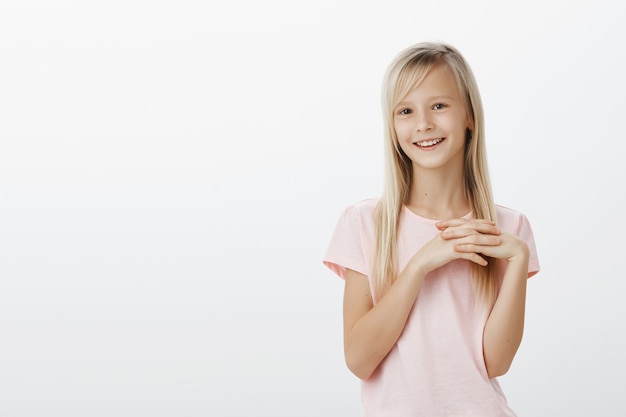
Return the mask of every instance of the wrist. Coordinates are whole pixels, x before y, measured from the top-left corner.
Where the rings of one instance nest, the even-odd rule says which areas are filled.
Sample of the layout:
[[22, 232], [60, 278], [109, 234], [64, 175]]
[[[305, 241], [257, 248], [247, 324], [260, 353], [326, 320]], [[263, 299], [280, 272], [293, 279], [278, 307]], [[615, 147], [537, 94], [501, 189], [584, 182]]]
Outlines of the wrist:
[[527, 265], [529, 260], [530, 255], [530, 251], [525, 241], [518, 239], [517, 242], [518, 242], [517, 249], [513, 255], [506, 260], [510, 263], [516, 263], [518, 262]]
[[424, 279], [428, 272], [427, 266], [422, 263], [420, 258], [420, 260], [414, 258], [414, 262], [409, 262], [404, 272], [413, 279], [414, 279], [420, 282]]
[[509, 264], [514, 263], [512, 264], [519, 263], [523, 265], [528, 265], [529, 259], [529, 255], [530, 257], [529, 251], [526, 245], [523, 245], [519, 252], [515, 254], [509, 258], [507, 260]]

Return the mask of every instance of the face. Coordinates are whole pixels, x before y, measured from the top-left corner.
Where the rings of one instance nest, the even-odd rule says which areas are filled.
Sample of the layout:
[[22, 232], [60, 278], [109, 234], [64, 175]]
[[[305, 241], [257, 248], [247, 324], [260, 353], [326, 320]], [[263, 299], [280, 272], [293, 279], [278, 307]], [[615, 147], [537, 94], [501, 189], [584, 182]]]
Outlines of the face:
[[407, 94], [394, 109], [394, 126], [401, 148], [412, 161], [414, 169], [435, 169], [462, 168], [464, 161], [464, 153], [466, 137], [466, 129], [471, 128], [464, 104], [459, 94], [454, 77], [445, 67], [436, 67], [429, 72], [420, 85]]

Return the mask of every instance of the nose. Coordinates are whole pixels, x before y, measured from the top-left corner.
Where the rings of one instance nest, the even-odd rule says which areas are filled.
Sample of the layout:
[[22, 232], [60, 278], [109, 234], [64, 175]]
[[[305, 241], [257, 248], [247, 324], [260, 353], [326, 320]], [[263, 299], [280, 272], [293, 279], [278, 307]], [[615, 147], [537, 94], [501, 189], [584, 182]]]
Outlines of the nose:
[[416, 114], [415, 123], [415, 127], [416, 131], [421, 132], [432, 130], [434, 126], [431, 117], [427, 111], [421, 111]]

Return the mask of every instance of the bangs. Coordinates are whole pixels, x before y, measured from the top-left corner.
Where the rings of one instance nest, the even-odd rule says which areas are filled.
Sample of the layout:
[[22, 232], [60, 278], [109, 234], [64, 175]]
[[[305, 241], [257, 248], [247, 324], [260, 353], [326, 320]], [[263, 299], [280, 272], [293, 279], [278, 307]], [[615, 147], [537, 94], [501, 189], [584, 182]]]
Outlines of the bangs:
[[392, 109], [410, 93], [414, 89], [420, 85], [431, 69], [435, 66], [434, 62], [425, 64], [422, 62], [417, 62], [414, 60], [406, 63], [399, 71], [392, 96], [393, 100], [390, 107]]
[[398, 77], [396, 78], [395, 89], [392, 96], [393, 100], [391, 104], [392, 109], [413, 90], [419, 86], [433, 68], [443, 66], [449, 69], [446, 63], [445, 57], [436, 54], [427, 57], [421, 56], [414, 57], [403, 65], [398, 73]]

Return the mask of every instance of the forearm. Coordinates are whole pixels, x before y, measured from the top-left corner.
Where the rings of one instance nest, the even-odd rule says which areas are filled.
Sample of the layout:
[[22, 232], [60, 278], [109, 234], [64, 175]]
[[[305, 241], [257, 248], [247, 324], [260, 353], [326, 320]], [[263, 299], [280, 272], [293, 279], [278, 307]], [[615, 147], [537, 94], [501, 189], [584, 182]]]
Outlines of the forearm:
[[509, 262], [506, 269], [500, 291], [486, 324], [483, 337], [483, 352], [488, 375], [491, 378], [506, 374], [521, 343], [524, 327], [525, 306], [526, 298], [526, 287], [528, 272], [528, 254], [524, 253], [523, 255]]
[[345, 334], [344, 347], [347, 366], [355, 375], [362, 379], [368, 379], [381, 362], [393, 347], [401, 335], [422, 283], [425, 275], [408, 266], [400, 275], [378, 303], [365, 314], [359, 318]]

